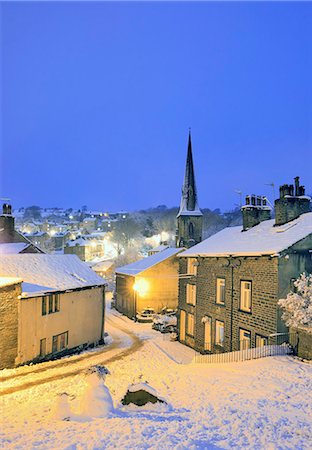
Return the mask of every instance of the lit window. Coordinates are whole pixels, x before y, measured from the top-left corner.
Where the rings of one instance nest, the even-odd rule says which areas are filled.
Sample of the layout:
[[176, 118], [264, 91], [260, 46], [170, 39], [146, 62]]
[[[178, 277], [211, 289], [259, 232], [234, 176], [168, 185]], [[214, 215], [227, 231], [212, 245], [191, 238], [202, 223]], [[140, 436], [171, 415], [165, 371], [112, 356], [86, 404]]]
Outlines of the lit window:
[[266, 345], [267, 345], [267, 338], [260, 335], [256, 335], [256, 347], [262, 347]]
[[187, 258], [187, 274], [191, 274], [196, 276], [197, 274], [197, 262], [196, 258]]
[[251, 332], [247, 330], [243, 329], [240, 329], [239, 332], [239, 349], [241, 350], [245, 350], [250, 348], [251, 346]]
[[187, 334], [193, 336], [194, 336], [194, 315], [190, 314], [188, 314], [187, 317]]
[[195, 306], [196, 304], [196, 285], [188, 284], [187, 283], [186, 290], [186, 302], [191, 305]]
[[222, 321], [216, 320], [215, 327], [215, 344], [219, 346], [224, 346], [224, 322]]
[[216, 297], [216, 303], [224, 305], [225, 303], [225, 279], [223, 278], [217, 278]]
[[242, 311], [251, 312], [251, 297], [252, 283], [249, 281], [241, 281], [241, 289], [240, 304], [240, 308]]

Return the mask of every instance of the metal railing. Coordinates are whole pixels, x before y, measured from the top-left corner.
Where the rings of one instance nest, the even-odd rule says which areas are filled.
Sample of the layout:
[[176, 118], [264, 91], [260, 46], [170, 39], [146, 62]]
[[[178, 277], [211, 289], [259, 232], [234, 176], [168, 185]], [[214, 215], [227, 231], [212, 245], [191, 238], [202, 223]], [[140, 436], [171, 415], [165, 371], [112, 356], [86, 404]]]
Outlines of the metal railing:
[[244, 361], [266, 357], [271, 356], [296, 354], [296, 349], [298, 342], [297, 334], [283, 333], [279, 333], [274, 335], [269, 336], [264, 344], [260, 346], [251, 346], [251, 342], [245, 339], [239, 342], [239, 350], [227, 352], [219, 346], [215, 347], [212, 346], [212, 351], [217, 351], [217, 353], [201, 354], [196, 352], [193, 361], [195, 363], [214, 364], [236, 362]]

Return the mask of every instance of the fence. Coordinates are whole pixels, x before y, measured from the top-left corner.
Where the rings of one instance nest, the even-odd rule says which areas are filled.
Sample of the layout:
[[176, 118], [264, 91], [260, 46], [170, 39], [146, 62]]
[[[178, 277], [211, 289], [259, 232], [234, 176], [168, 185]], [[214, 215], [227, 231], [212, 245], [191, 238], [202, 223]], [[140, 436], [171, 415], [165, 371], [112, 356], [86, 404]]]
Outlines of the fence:
[[277, 334], [269, 336], [264, 345], [258, 346], [251, 348], [250, 343], [245, 340], [239, 342], [239, 346], [240, 350], [229, 352], [223, 352], [211, 354], [204, 354], [196, 353], [192, 362], [199, 363], [212, 364], [236, 362], [251, 360], [270, 356], [285, 355], [293, 354], [295, 351], [297, 343], [297, 335], [292, 335], [288, 333], [284, 334]]

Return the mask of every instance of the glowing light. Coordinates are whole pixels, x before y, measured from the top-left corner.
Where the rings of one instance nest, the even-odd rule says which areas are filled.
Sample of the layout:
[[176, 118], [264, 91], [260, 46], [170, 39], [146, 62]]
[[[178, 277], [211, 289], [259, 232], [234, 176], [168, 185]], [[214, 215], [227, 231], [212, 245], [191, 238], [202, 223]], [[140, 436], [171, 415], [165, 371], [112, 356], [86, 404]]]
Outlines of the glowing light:
[[138, 280], [137, 278], [133, 286], [133, 290], [137, 292], [142, 296], [144, 296], [148, 291], [149, 287], [149, 283], [143, 278], [139, 278]]
[[52, 237], [56, 234], [56, 230], [51, 229], [49, 232], [50, 236], [52, 236]]
[[96, 246], [96, 242], [92, 241], [94, 242], [91, 242], [91, 247], [95, 248]]

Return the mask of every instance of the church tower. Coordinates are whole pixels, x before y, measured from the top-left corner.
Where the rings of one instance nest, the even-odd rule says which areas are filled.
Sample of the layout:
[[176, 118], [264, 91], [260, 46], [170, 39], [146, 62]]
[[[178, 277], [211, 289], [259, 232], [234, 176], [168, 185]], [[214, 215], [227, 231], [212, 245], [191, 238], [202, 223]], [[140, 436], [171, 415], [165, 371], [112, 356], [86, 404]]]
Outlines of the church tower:
[[202, 241], [202, 230], [203, 216], [198, 204], [197, 193], [195, 179], [192, 151], [191, 134], [189, 131], [187, 158], [184, 181], [182, 191], [182, 195], [180, 207], [177, 217], [176, 247], [186, 247], [188, 248]]

